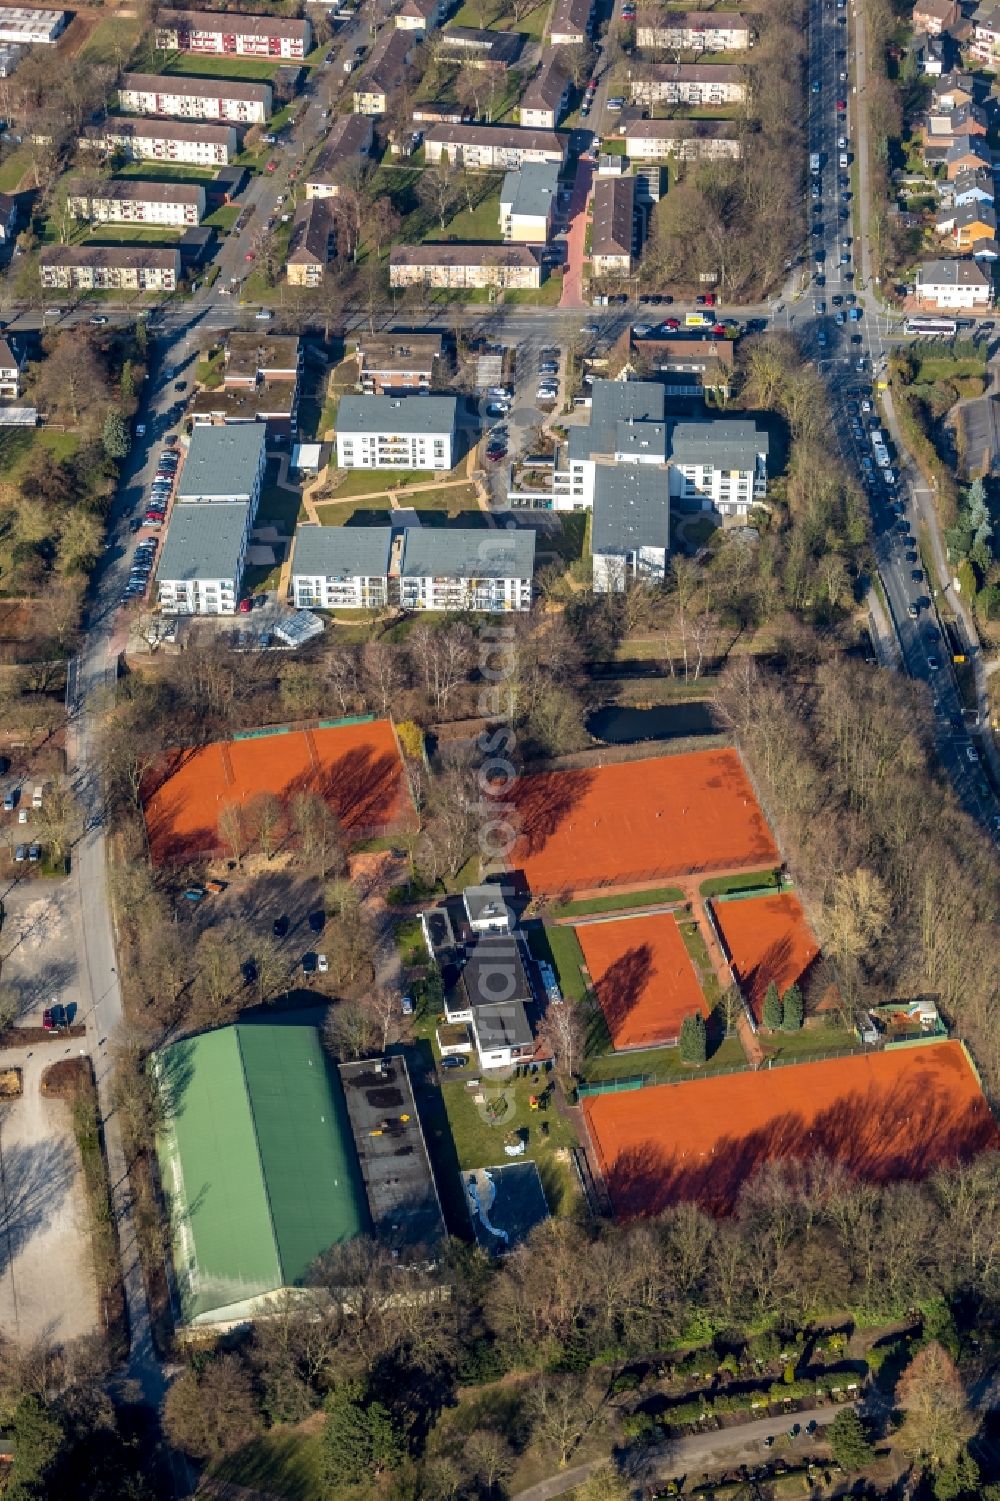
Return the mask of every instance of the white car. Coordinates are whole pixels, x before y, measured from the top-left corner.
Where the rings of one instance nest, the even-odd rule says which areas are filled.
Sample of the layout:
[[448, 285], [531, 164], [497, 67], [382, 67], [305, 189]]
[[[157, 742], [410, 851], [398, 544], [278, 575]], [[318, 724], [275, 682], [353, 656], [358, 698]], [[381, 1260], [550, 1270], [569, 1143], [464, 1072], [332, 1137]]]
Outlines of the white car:
[[323, 953], [319, 953], [317, 956], [317, 969], [319, 973], [327, 973], [329, 968], [327, 956]]
[[143, 437], [146, 433], [146, 427], [144, 423], [137, 423], [135, 429], [137, 437]]

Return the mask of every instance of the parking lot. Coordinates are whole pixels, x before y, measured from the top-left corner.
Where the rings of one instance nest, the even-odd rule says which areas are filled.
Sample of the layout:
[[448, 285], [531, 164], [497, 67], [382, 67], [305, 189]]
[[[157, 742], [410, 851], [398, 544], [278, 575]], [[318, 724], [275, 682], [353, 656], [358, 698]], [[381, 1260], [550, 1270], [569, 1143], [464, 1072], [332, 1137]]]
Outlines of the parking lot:
[[41, 1095], [40, 1084], [43, 1068], [62, 1059], [66, 1050], [57, 1043], [46, 1043], [33, 1050], [12, 1050], [5, 1054], [5, 1065], [22, 1067], [24, 1093], [18, 1098], [0, 1103], [0, 1328], [24, 1346], [39, 1341], [58, 1345], [91, 1332], [97, 1323], [97, 1303], [86, 1202], [78, 1151], [72, 1135], [69, 1103]]
[[17, 1023], [23, 1026], [41, 1026], [43, 1009], [55, 1003], [66, 1005], [73, 1020], [73, 1009], [77, 1002], [77, 949], [71, 917], [72, 906], [68, 881], [45, 881], [17, 883], [3, 894], [3, 923], [0, 929], [0, 979], [14, 991], [18, 1006]]

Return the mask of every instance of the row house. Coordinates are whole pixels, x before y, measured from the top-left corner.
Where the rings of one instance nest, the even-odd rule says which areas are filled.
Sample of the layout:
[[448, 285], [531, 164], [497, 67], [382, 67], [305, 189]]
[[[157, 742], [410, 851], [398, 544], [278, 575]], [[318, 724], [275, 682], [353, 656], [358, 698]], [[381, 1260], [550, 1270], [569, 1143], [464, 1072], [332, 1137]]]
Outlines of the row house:
[[390, 286], [395, 289], [416, 286], [454, 290], [492, 287], [500, 289], [523, 290], [540, 288], [542, 280], [542, 267], [538, 252], [527, 245], [466, 245], [442, 242], [413, 246], [395, 246], [390, 253]]
[[322, 283], [327, 265], [332, 257], [333, 225], [328, 204], [322, 199], [312, 198], [305, 201], [296, 210], [285, 263], [287, 281], [291, 286], [317, 287]]
[[511, 126], [466, 124], [434, 126], [425, 136], [425, 159], [430, 165], [445, 159], [458, 168], [496, 170], [518, 170], [527, 162], [547, 162], [563, 167], [567, 148], [566, 136], [554, 131], [525, 129]]
[[91, 247], [83, 245], [42, 246], [39, 256], [41, 284], [45, 289], [172, 291], [176, 289], [180, 276], [180, 254], [174, 249], [123, 246]]
[[210, 12], [162, 9], [155, 16], [156, 46], [162, 50], [210, 54], [303, 60], [312, 48], [312, 27], [308, 19], [289, 19], [264, 15], [250, 15], [230, 10]]
[[746, 99], [746, 84], [743, 70], [737, 65], [687, 64], [675, 62], [662, 64], [650, 63], [635, 64], [629, 69], [628, 80], [629, 96], [633, 103], [648, 107], [682, 104], [694, 106], [740, 104]]
[[337, 197], [345, 181], [356, 182], [362, 165], [370, 157], [374, 136], [374, 126], [371, 118], [360, 113], [339, 117], [314, 162], [304, 177], [306, 199]]
[[404, 0], [395, 14], [395, 25], [397, 29], [409, 31], [423, 37], [440, 25], [440, 7], [439, 0]]
[[912, 25], [915, 32], [921, 32], [931, 36], [940, 36], [956, 27], [960, 23], [962, 12], [956, 0], [917, 0], [912, 13]]
[[67, 207], [72, 217], [96, 223], [119, 224], [135, 223], [183, 228], [200, 224], [206, 210], [206, 193], [203, 185], [172, 182], [161, 183], [131, 178], [90, 182], [79, 180], [70, 181], [67, 193]]
[[272, 111], [272, 88], [267, 83], [133, 73], [123, 75], [119, 88], [119, 104], [123, 112], [144, 115], [161, 115], [225, 121], [248, 125], [265, 123]]
[[634, 242], [635, 192], [635, 179], [631, 176], [599, 176], [594, 183], [592, 205], [591, 267], [595, 277], [628, 275], [632, 271]]
[[377, 42], [363, 71], [358, 76], [353, 87], [353, 109], [356, 114], [369, 117], [377, 117], [387, 114], [390, 101], [402, 88], [407, 68], [412, 58], [415, 42], [412, 33], [386, 28]]
[[294, 335], [264, 335], [234, 331], [229, 334], [225, 351], [223, 381], [219, 388], [198, 390], [190, 408], [195, 425], [230, 425], [242, 423], [262, 423], [271, 437], [292, 438], [297, 430], [297, 412], [303, 355], [299, 338]]
[[81, 147], [134, 162], [144, 161], [188, 164], [201, 167], [225, 166], [232, 162], [239, 149], [237, 132], [234, 126], [190, 123], [166, 120], [139, 121], [121, 118], [110, 118], [81, 139]]
[[713, 52], [739, 52], [749, 50], [753, 44], [753, 31], [749, 17], [735, 12], [719, 11], [690, 13], [666, 11], [657, 8], [640, 12], [636, 27], [636, 41], [639, 48], [681, 51]]
[[437, 46], [443, 59], [460, 63], [465, 66], [502, 71], [514, 66], [518, 59], [523, 45], [523, 36], [514, 30], [509, 32], [461, 26], [451, 26], [442, 30], [437, 40]]
[[519, 122], [522, 127], [551, 130], [557, 127], [567, 106], [570, 95], [570, 79], [557, 55], [551, 55], [533, 77], [520, 101], [519, 110]]
[[594, 0], [556, 0], [549, 28], [549, 42], [551, 46], [565, 46], [584, 45], [590, 38], [593, 26]]

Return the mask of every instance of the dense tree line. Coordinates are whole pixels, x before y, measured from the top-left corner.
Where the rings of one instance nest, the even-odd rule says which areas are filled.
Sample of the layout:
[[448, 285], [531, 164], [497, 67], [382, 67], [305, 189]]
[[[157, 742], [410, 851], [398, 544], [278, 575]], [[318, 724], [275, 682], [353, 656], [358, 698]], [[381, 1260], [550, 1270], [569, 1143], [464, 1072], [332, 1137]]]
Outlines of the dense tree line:
[[[783, 1331], [786, 1346], [809, 1321], [891, 1320], [923, 1305], [926, 1329], [955, 1354], [959, 1347], [951, 1305], [982, 1330], [991, 1326], [1000, 1292], [1000, 1158], [988, 1156], [919, 1184], [863, 1185], [826, 1160], [768, 1165], [745, 1185], [734, 1216], [720, 1222], [685, 1204], [653, 1220], [624, 1226], [588, 1221], [550, 1221], [501, 1264], [455, 1242], [440, 1266], [400, 1268], [388, 1252], [365, 1240], [335, 1249], [316, 1266], [305, 1304], [286, 1304], [239, 1347], [211, 1359], [201, 1355], [170, 1391], [166, 1417], [171, 1440], [198, 1460], [217, 1459], [275, 1422], [295, 1422], [324, 1409], [324, 1456], [331, 1497], [358, 1497], [384, 1493], [428, 1501], [457, 1496], [500, 1501], [519, 1456], [533, 1445], [554, 1466], [568, 1461], [587, 1434], [611, 1442], [629, 1432], [630, 1383], [616, 1380], [628, 1363], [701, 1346], [704, 1355], [684, 1358], [694, 1386], [742, 1363], [743, 1353], [771, 1360], [783, 1344], [750, 1330]], [[957, 1463], [974, 1426], [956, 1369], [940, 1344], [931, 1343], [899, 1392], [907, 1415], [901, 1436], [917, 1466]], [[843, 1428], [842, 1443], [863, 1464], [871, 1453], [866, 1434]]]
[[1000, 1096], [1000, 976], [995, 962], [1000, 891], [994, 850], [983, 832], [963, 813], [936, 762], [928, 728], [932, 721], [924, 687], [832, 655], [781, 675], [749, 660], [726, 670], [718, 695], [753, 773], [773, 828], [818, 920], [824, 956], [811, 979], [812, 993], [833, 983], [847, 1019], [865, 1005], [903, 995], [934, 994], [944, 1014], [970, 1044], [994, 1098]]

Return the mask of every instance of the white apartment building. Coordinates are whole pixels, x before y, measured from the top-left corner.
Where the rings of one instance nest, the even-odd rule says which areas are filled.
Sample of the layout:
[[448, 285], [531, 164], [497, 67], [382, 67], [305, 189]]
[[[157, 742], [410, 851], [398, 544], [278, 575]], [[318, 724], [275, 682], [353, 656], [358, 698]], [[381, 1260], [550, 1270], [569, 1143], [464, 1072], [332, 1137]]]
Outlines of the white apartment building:
[[739, 159], [743, 151], [737, 124], [725, 121], [640, 119], [629, 123], [626, 132], [626, 155], [634, 162], [662, 162], [674, 158], [681, 160], [702, 160]]
[[10, 401], [17, 401], [20, 396], [20, 377], [25, 363], [24, 359], [6, 337], [0, 337], [0, 397]]
[[406, 610], [467, 610], [491, 613], [529, 610], [531, 605], [535, 544], [534, 530], [438, 528], [412, 527], [404, 531], [399, 569], [399, 603]]
[[2, 6], [0, 10], [0, 43], [11, 43], [25, 46], [54, 44], [65, 28], [72, 13], [51, 9]]
[[345, 395], [340, 402], [336, 427], [337, 465], [341, 468], [356, 468], [449, 471], [453, 466], [457, 411], [457, 399], [449, 396], [377, 396]]
[[753, 505], [765, 499], [767, 487], [768, 436], [751, 421], [743, 419], [718, 419], [704, 422], [679, 422], [672, 429], [670, 450], [670, 497], [690, 508], [694, 506], [720, 517], [745, 517]]
[[558, 197], [558, 168], [553, 164], [527, 163], [519, 170], [506, 173], [501, 189], [499, 215], [501, 235], [505, 242], [544, 244], [548, 241]]
[[550, 23], [549, 44], [554, 47], [562, 46], [585, 45], [589, 39], [593, 22], [594, 0], [556, 0]]
[[636, 28], [636, 44], [641, 49], [713, 52], [734, 52], [747, 50], [754, 44], [750, 18], [735, 12], [723, 11], [686, 13], [665, 11], [658, 8], [640, 11]]
[[288, 19], [263, 15], [250, 15], [231, 10], [209, 12], [163, 9], [156, 14], [156, 46], [162, 50], [281, 59], [304, 59], [312, 47], [312, 27], [308, 19]]
[[246, 504], [252, 521], [258, 504], [265, 467], [265, 425], [254, 422], [220, 426], [196, 426], [192, 432], [190, 445], [178, 480], [173, 514], [189, 505]]
[[569, 428], [567, 469], [556, 472], [554, 506], [558, 510], [590, 509], [594, 506], [597, 465], [640, 464], [664, 466], [667, 454], [667, 426], [664, 415], [664, 389], [655, 382], [594, 380], [589, 426], [575, 425]]
[[918, 269], [915, 281], [915, 297], [920, 305], [945, 310], [969, 310], [992, 306], [992, 283], [990, 275], [975, 259], [955, 259], [924, 262]]
[[724, 65], [669, 63], [637, 63], [630, 67], [628, 77], [629, 97], [633, 103], [647, 106], [684, 104], [693, 106], [724, 105], [743, 102], [746, 96], [746, 87], [741, 68], [736, 65]]
[[391, 527], [332, 527], [305, 523], [296, 529], [291, 570], [292, 597], [296, 608], [341, 609], [380, 609], [388, 603], [388, 584], [393, 533]]
[[490, 287], [517, 289], [538, 289], [541, 285], [541, 263], [537, 252], [525, 244], [483, 245], [466, 245], [447, 242], [429, 242], [419, 246], [394, 246], [390, 252], [390, 287], [397, 288], [412, 286], [455, 289]]
[[146, 161], [187, 164], [210, 167], [230, 165], [238, 151], [238, 134], [234, 126], [162, 120], [143, 121], [112, 118], [81, 139], [81, 148], [95, 149], [108, 154], [120, 154], [127, 161]]
[[631, 582], [638, 580], [651, 584], [663, 584], [669, 552], [670, 501], [668, 472], [665, 467], [629, 463], [615, 465], [601, 464], [597, 469], [591, 536], [593, 590], [598, 593], [623, 592]]
[[163, 612], [190, 615], [231, 615], [236, 612], [242, 585], [246, 553], [252, 522], [252, 508], [245, 500], [207, 505], [175, 506], [156, 570], [159, 602]]
[[205, 188], [199, 184], [163, 183], [124, 178], [90, 185], [75, 181], [70, 183], [67, 196], [67, 206], [72, 217], [98, 223], [120, 224], [137, 223], [183, 228], [192, 225], [199, 225], [205, 213], [206, 203]]
[[119, 86], [119, 105], [123, 112], [144, 115], [164, 115], [185, 118], [228, 121], [239, 125], [264, 124], [272, 112], [272, 89], [270, 84], [232, 80], [131, 73], [124, 75]]
[[45, 289], [115, 289], [145, 291], [171, 291], [176, 289], [180, 276], [180, 256], [178, 250], [127, 246], [91, 247], [80, 245], [43, 246], [38, 257], [41, 283]]
[[544, 162], [562, 166], [566, 155], [566, 137], [554, 131], [524, 129], [519, 127], [470, 124], [438, 124], [425, 135], [426, 162], [433, 164], [445, 159], [453, 165], [470, 169], [518, 170], [527, 162]]

